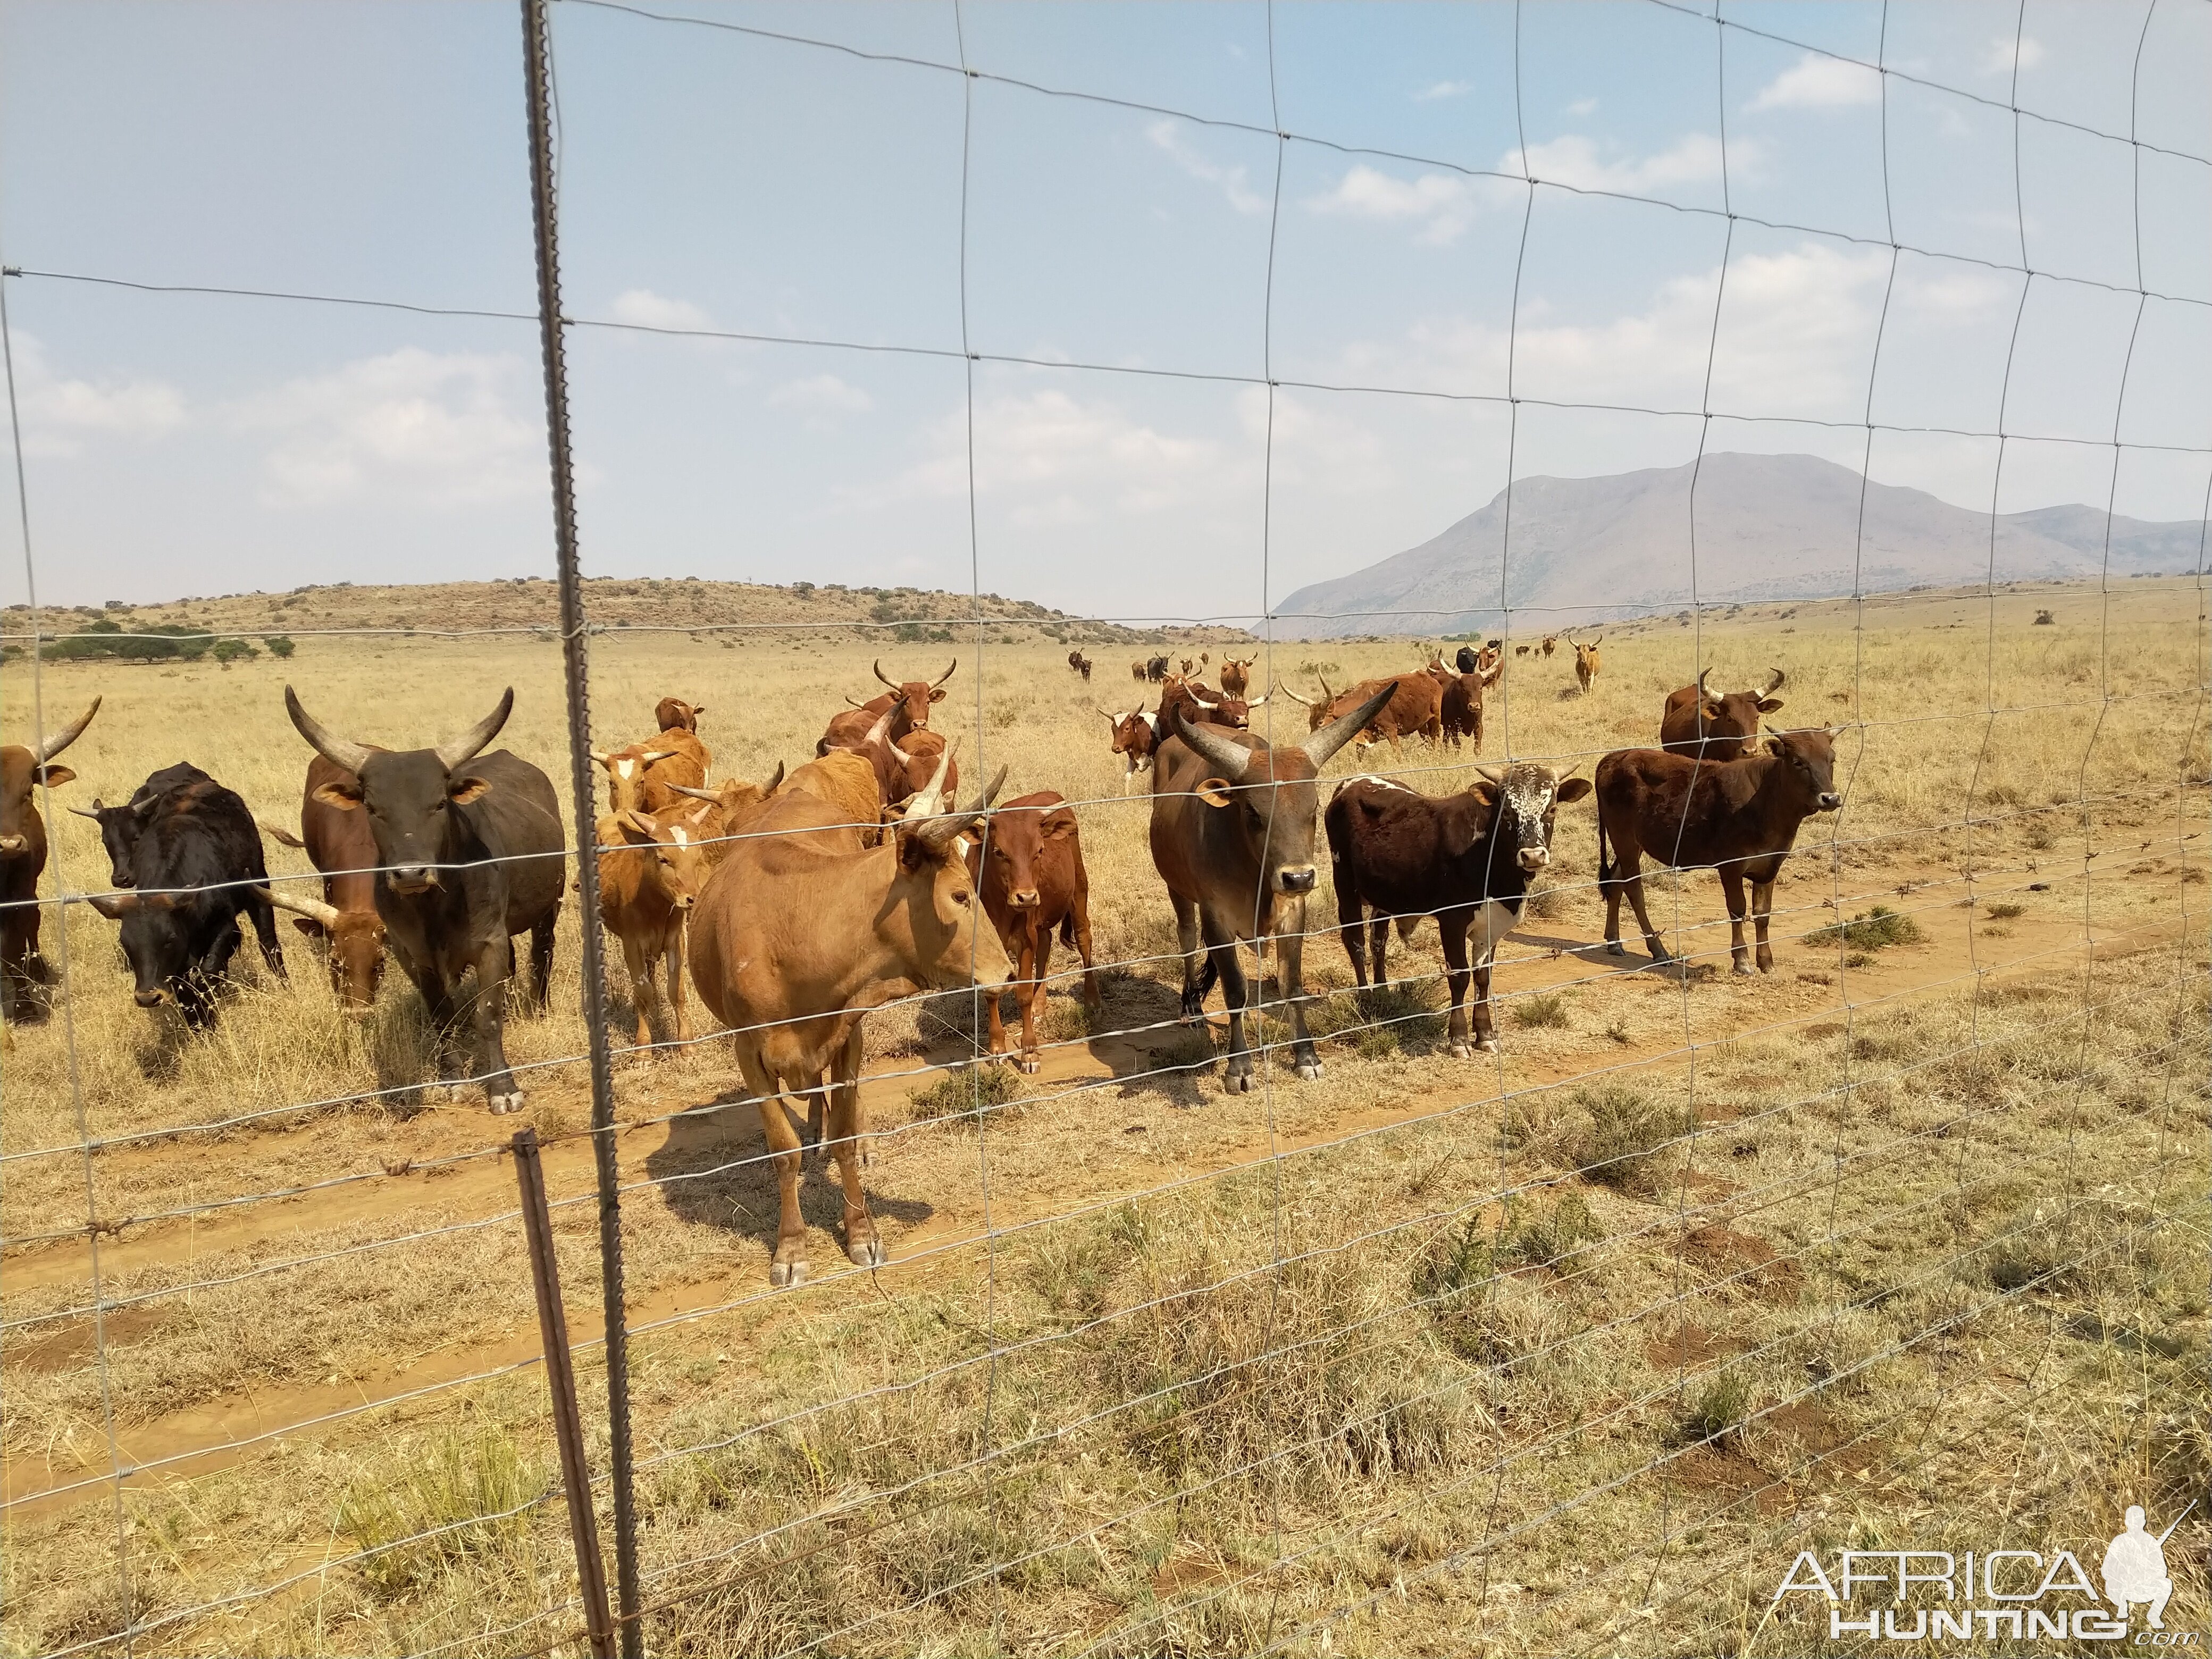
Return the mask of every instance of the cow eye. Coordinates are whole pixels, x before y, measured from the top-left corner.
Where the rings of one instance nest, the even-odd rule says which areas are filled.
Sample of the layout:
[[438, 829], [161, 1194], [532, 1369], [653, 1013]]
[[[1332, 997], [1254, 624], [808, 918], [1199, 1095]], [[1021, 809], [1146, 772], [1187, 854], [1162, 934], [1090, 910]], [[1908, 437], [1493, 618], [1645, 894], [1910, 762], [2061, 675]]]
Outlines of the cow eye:
[[969, 890], [965, 889], [955, 889], [951, 896], [955, 902], [964, 907], [968, 906], [971, 901]]

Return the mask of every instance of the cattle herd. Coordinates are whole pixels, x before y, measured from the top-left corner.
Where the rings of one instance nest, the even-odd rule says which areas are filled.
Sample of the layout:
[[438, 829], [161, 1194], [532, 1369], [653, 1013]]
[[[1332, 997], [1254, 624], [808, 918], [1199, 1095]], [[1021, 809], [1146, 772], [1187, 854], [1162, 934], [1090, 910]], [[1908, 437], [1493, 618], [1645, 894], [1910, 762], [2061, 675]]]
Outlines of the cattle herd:
[[[1498, 1048], [1489, 981], [1497, 947], [1548, 862], [1557, 807], [1594, 797], [1610, 950], [1620, 955], [1619, 911], [1625, 896], [1656, 962], [1668, 959], [1645, 911], [1643, 862], [1717, 871], [1731, 921], [1733, 962], [1751, 973], [1743, 924], [1752, 915], [1758, 970], [1771, 970], [1767, 931], [1776, 878], [1802, 822], [1838, 806], [1831, 732], [1819, 727], [1759, 736], [1783, 682], [1713, 693], [1706, 675], [1670, 696], [1662, 714], [1661, 746], [1607, 754], [1591, 778], [1527, 762], [1479, 768], [1467, 789], [1441, 798], [1382, 776], [1356, 775], [1322, 802], [1320, 774], [1339, 750], [1482, 744], [1482, 700], [1504, 672], [1504, 642], [1430, 655], [1424, 667], [1337, 689], [1316, 674], [1317, 696], [1282, 686], [1252, 697], [1254, 659], [1224, 658], [1218, 690], [1197, 678], [1210, 655], [1132, 663], [1133, 679], [1160, 687], [1158, 707], [1100, 710], [1124, 759], [1123, 792], [1150, 774], [1150, 853], [1177, 924], [1183, 1018], [1195, 1022], [1218, 981], [1229, 1013], [1224, 1085], [1250, 1089], [1246, 946], [1273, 953], [1275, 994], [1291, 1025], [1291, 1068], [1302, 1079], [1321, 1074], [1306, 1020], [1302, 953], [1318, 837], [1326, 834], [1339, 929], [1358, 985], [1384, 984], [1388, 933], [1437, 918], [1447, 965], [1449, 1048], [1457, 1057]], [[956, 746], [929, 726], [958, 661], [935, 679], [894, 680], [829, 720], [812, 758], [763, 782], [711, 779], [698, 705], [663, 698], [651, 737], [592, 757], [606, 776], [609, 808], [596, 824], [600, 921], [620, 941], [632, 984], [641, 1046], [659, 1014], [690, 1040], [689, 992], [728, 1029], [747, 1091], [757, 1100], [781, 1188], [772, 1281], [806, 1277], [798, 1198], [802, 1140], [782, 1097], [804, 1097], [809, 1141], [834, 1155], [844, 1191], [846, 1251], [856, 1263], [884, 1260], [863, 1201], [859, 1165], [863, 1014], [902, 994], [984, 989], [991, 1054], [1038, 1069], [1037, 998], [1057, 939], [1081, 962], [1083, 995], [1100, 1004], [1075, 807], [1039, 790], [995, 806], [1005, 770], [963, 804]], [[523, 1103], [503, 1050], [508, 984], [529, 936], [526, 1008], [545, 1004], [567, 870], [560, 799], [540, 768], [492, 743], [507, 721], [513, 690], [468, 731], [422, 749], [380, 749], [331, 728], [286, 688], [286, 708], [307, 747], [298, 830], [256, 818], [245, 801], [196, 765], [154, 772], [118, 806], [71, 807], [98, 823], [114, 890], [83, 896], [118, 924], [137, 1002], [201, 1030], [216, 1019], [228, 963], [247, 925], [272, 973], [285, 973], [276, 911], [320, 945], [339, 1005], [356, 1013], [375, 1002], [388, 955], [418, 991], [435, 1035], [440, 1086], [481, 1084], [491, 1112]], [[0, 988], [10, 1018], [38, 1018], [44, 966], [37, 890], [48, 854], [35, 793], [76, 775], [55, 759], [83, 733], [100, 707], [34, 744], [0, 747]], [[302, 849], [322, 874], [319, 898], [273, 883], [261, 837]], [[1272, 744], [1249, 721], [1277, 691], [1308, 709], [1308, 732]], [[1569, 642], [1586, 692], [1598, 672], [1598, 641]], [[1022, 1023], [1017, 1047], [1001, 1022], [1000, 992], [1013, 991]], [[1071, 651], [1069, 666], [1087, 681], [1092, 665]]]

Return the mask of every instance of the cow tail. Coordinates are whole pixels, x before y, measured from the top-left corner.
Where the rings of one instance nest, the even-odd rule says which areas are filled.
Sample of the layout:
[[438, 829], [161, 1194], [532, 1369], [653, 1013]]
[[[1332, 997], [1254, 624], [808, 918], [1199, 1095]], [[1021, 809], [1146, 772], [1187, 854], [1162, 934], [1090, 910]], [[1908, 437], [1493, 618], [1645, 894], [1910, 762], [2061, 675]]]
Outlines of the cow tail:
[[1601, 802], [1600, 810], [1595, 813], [1598, 861], [1598, 879], [1601, 885], [1613, 878], [1613, 870], [1607, 855], [1606, 828]]
[[1218, 976], [1218, 969], [1212, 951], [1201, 946], [1204, 963], [1196, 988], [1195, 994], [1201, 1001], [1215, 988]]

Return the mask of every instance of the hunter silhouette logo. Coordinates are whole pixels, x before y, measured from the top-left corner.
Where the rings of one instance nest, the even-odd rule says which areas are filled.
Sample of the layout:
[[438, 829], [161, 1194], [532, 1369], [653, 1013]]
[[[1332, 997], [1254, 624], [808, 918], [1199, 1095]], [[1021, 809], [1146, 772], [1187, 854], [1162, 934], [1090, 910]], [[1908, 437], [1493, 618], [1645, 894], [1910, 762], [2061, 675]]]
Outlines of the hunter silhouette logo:
[[2163, 1543], [2194, 1505], [2194, 1501], [2161, 1534], [2153, 1536], [2146, 1531], [2144, 1510], [2139, 1505], [2129, 1506], [2124, 1515], [2125, 1530], [2111, 1540], [2102, 1560], [2101, 1575], [2106, 1595], [2122, 1621], [2129, 1620], [2131, 1606], [2147, 1605], [2148, 1629], [2163, 1630], [2162, 1613], [2173, 1589], [2163, 1558]]

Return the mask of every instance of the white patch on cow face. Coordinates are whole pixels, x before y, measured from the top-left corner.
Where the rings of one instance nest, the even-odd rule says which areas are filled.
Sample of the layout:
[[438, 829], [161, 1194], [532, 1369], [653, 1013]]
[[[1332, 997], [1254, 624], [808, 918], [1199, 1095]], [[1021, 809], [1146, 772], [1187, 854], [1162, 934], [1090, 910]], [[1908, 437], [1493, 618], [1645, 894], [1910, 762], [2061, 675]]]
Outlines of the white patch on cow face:
[[671, 834], [675, 843], [680, 848], [688, 845], [688, 830], [684, 825], [678, 824], [671, 827]]

